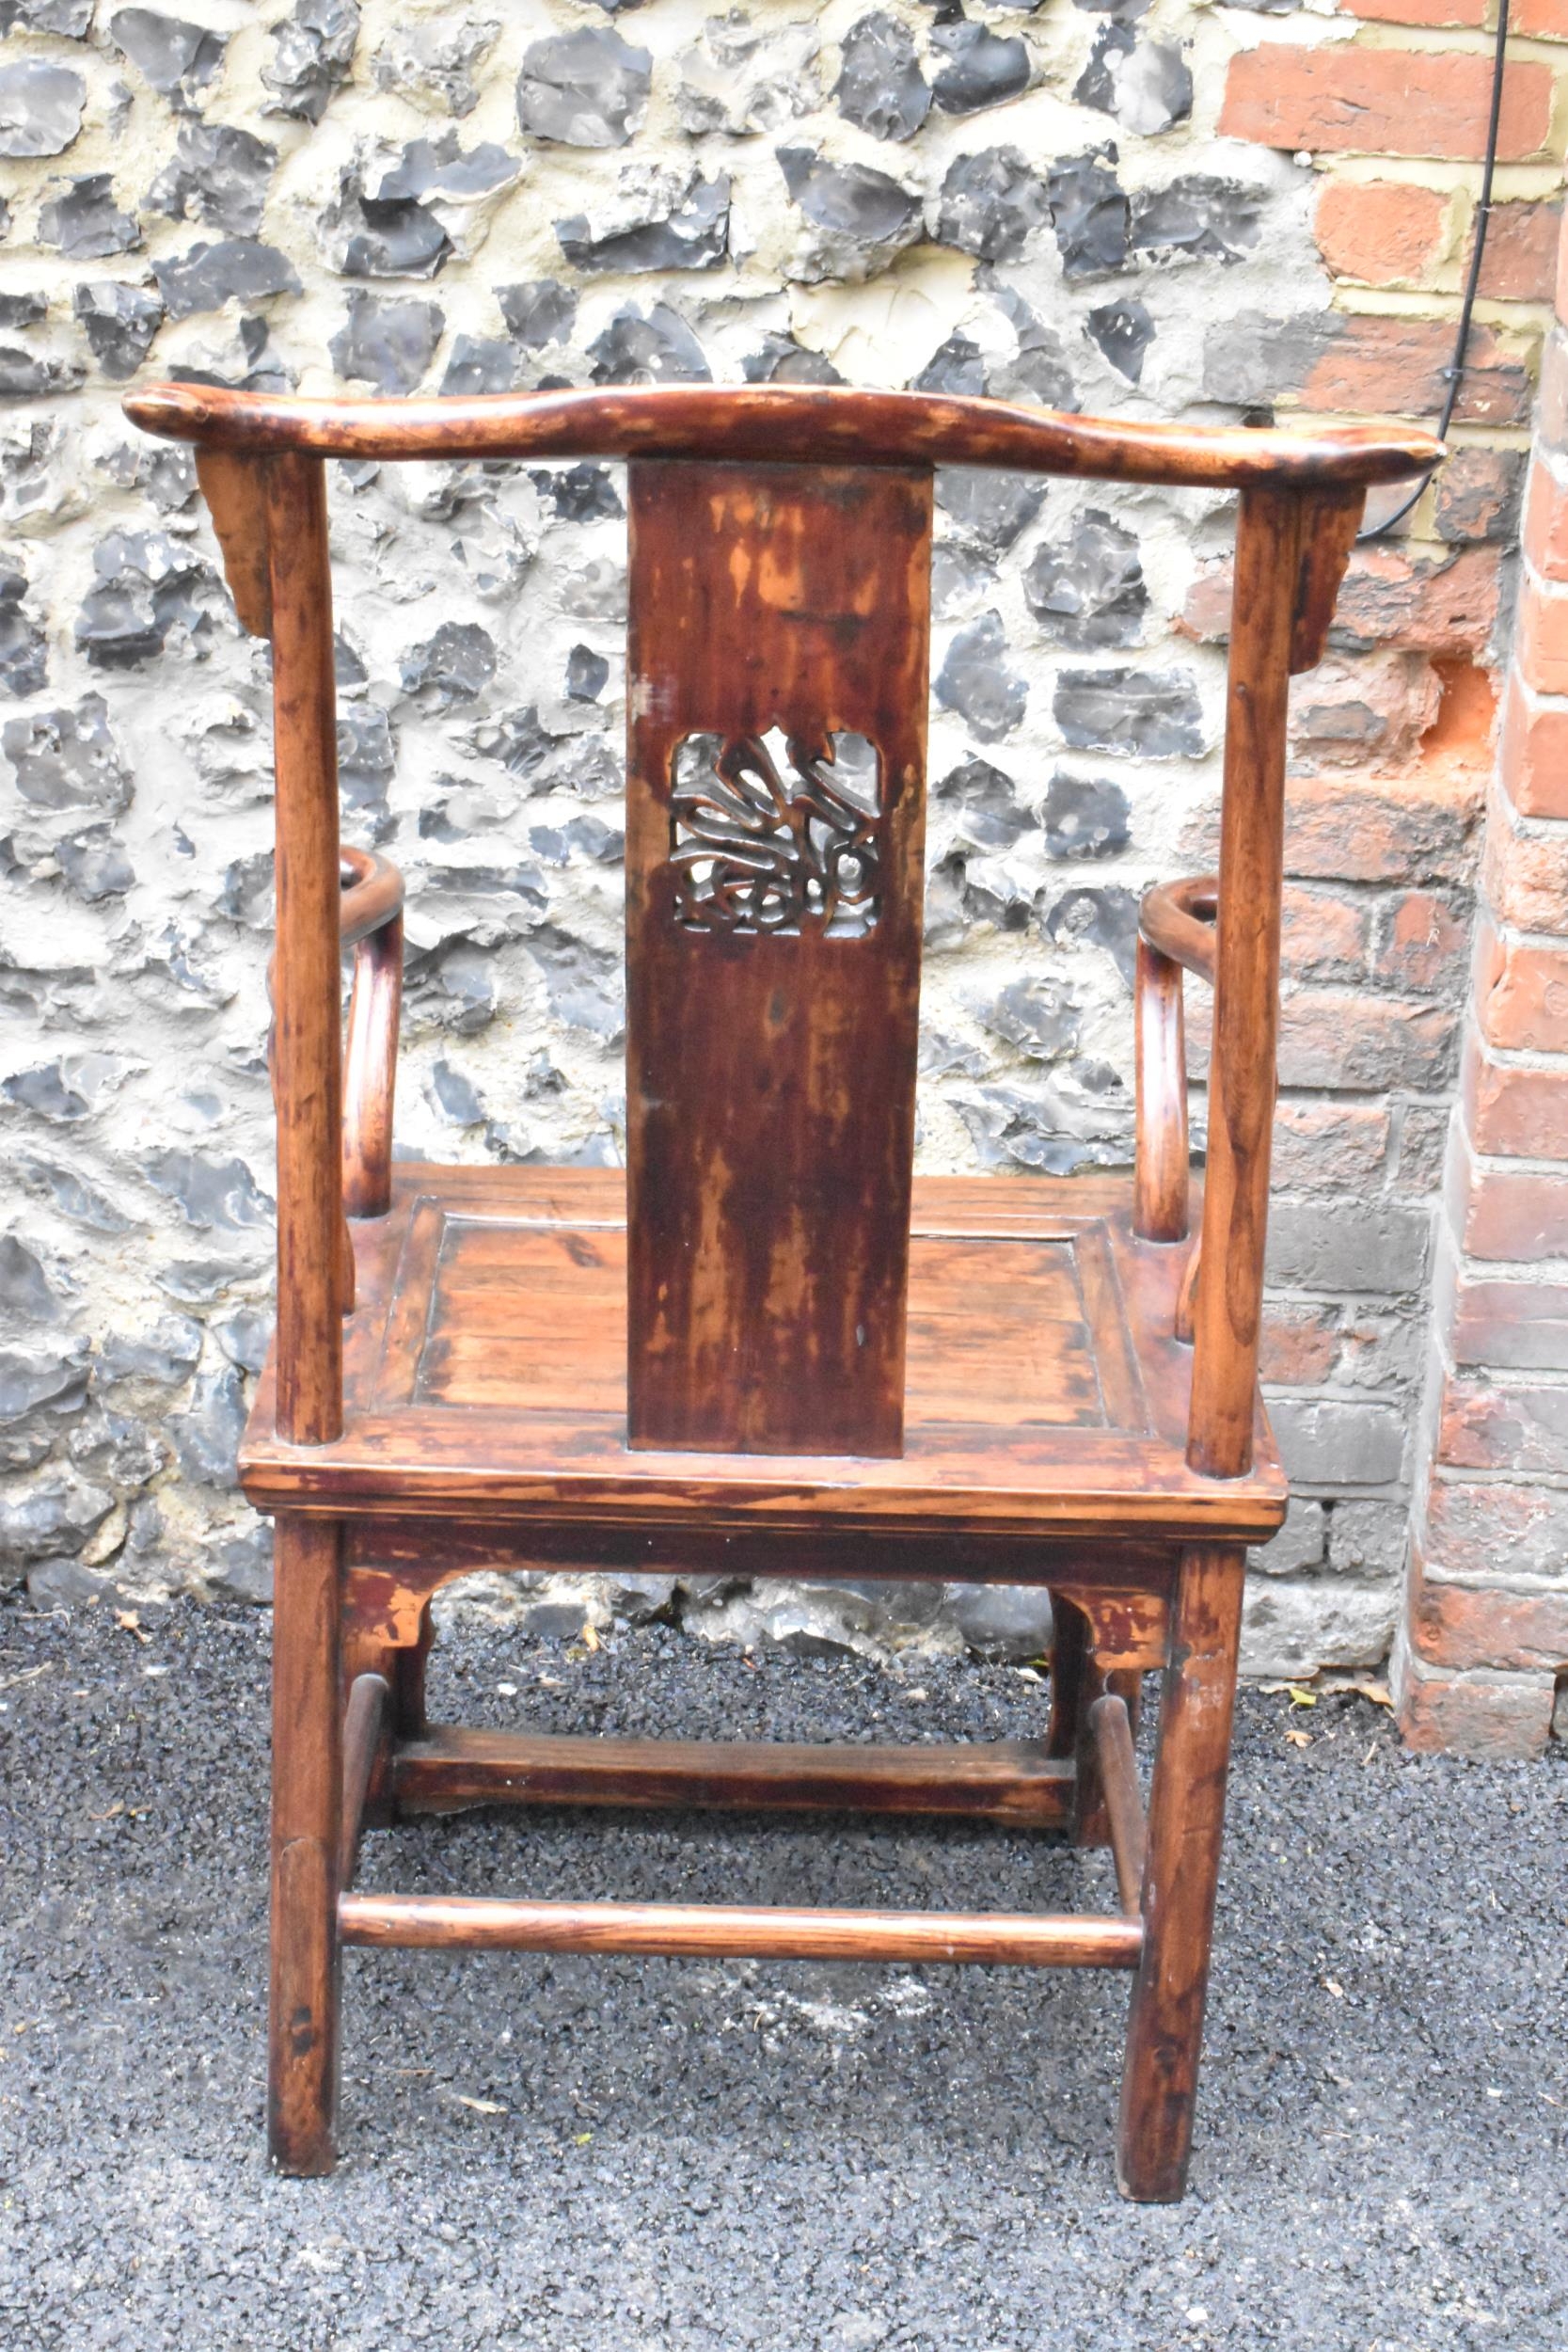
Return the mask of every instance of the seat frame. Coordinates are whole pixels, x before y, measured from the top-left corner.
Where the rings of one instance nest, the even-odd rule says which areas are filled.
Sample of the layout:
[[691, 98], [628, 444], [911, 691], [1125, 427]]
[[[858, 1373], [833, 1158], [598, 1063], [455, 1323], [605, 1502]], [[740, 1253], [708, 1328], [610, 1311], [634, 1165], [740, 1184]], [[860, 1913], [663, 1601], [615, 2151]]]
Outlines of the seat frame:
[[[243, 1457], [246, 1492], [276, 1517], [269, 2147], [285, 2172], [325, 2173], [336, 2160], [341, 1953], [347, 1945], [957, 1961], [1122, 1968], [1132, 1980], [1117, 2155], [1120, 2186], [1137, 2200], [1174, 2201], [1186, 2181], [1213, 1918], [1247, 1542], [1266, 1535], [1285, 1508], [1256, 1388], [1277, 1014], [1288, 677], [1319, 659], [1368, 486], [1429, 469], [1441, 452], [1426, 436], [1131, 426], [963, 399], [800, 388], [684, 388], [379, 403], [292, 401], [170, 384], [128, 398], [135, 423], [193, 444], [241, 621], [273, 644], [277, 859], [273, 1066], [277, 1116], [278, 1283], [275, 1356]], [[760, 467], [917, 469], [963, 464], [1240, 492], [1219, 873], [1151, 894], [1142, 909], [1134, 991], [1139, 1113], [1131, 1217], [1141, 1248], [1181, 1255], [1177, 1330], [1193, 1343], [1184, 1501], [1156, 1507], [1129, 1493], [959, 1531], [911, 1506], [899, 1523], [785, 1506], [789, 1464], [750, 1456], [745, 1506], [717, 1513], [694, 1454], [689, 1507], [649, 1518], [636, 1504], [512, 1496], [477, 1463], [467, 1488], [438, 1496], [353, 1459], [344, 1424], [344, 1319], [355, 1311], [356, 1257], [391, 1207], [391, 1118], [402, 956], [400, 881], [385, 860], [339, 849], [326, 458], [597, 457]], [[1051, 1722], [1043, 1739], [988, 1747], [833, 1748], [581, 1739], [433, 1729], [423, 1708], [432, 1593], [473, 1566], [702, 1565], [718, 1557], [750, 1574], [905, 1575], [1043, 1583], [1053, 1595]], [[971, 1818], [1055, 1831], [1112, 1851], [1117, 1906], [1088, 1918], [531, 1901], [355, 1893], [355, 1861], [363, 1827], [408, 1813], [500, 1802], [838, 1809]], [[1190, 1239], [1182, 972], [1213, 983], [1214, 1022], [1200, 1246]], [[1132, 1747], [1142, 1676], [1164, 1677], [1147, 1815]], [[356, 952], [346, 1048], [341, 1035], [340, 953]]]

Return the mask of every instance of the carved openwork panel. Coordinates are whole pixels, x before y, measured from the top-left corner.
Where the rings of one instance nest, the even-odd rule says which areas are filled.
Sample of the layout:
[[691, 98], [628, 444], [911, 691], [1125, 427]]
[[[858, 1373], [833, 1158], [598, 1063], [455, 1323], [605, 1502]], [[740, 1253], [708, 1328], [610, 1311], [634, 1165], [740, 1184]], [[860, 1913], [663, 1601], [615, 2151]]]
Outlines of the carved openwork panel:
[[774, 728], [762, 736], [689, 735], [676, 745], [671, 808], [671, 860], [676, 878], [674, 904], [680, 923], [696, 930], [789, 936], [811, 930], [831, 938], [862, 938], [875, 928], [879, 913], [882, 871], [880, 771], [876, 747], [859, 733], [837, 732], [816, 742]]

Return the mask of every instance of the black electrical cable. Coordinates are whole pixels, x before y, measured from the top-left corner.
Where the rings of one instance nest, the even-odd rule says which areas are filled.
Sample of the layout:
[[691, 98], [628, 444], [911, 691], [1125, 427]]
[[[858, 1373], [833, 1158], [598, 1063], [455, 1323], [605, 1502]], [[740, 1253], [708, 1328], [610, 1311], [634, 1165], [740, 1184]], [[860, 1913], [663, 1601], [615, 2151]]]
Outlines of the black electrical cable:
[[[1474, 308], [1478, 293], [1492, 204], [1492, 190], [1497, 159], [1511, 0], [1498, 0], [1488, 126], [1471, 258], [1460, 314], [1452, 360], [1443, 373], [1447, 389], [1435, 431], [1437, 439], [1445, 438], [1452, 420], [1465, 371]], [[1386, 533], [1415, 507], [1436, 472], [1436, 465], [1422, 475], [1417, 486], [1391, 514], [1357, 533], [1360, 541], [1372, 540]]]

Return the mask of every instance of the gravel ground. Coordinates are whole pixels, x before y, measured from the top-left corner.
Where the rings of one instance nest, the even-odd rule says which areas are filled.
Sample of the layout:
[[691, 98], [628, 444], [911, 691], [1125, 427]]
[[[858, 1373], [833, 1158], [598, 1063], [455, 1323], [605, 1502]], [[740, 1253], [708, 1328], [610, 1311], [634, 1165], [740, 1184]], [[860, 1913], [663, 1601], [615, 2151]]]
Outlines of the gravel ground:
[[[1181, 2208], [1132, 2208], [1116, 2197], [1109, 2153], [1126, 1985], [1111, 1977], [1016, 1971], [349, 1954], [341, 2166], [325, 2184], [271, 2178], [261, 2146], [267, 1619], [184, 1603], [128, 1629], [104, 1609], [46, 1618], [0, 1608], [4, 1995], [0, 1997], [0, 2341], [8, 2352], [502, 2347], [504, 2352], [860, 2352], [883, 2345], [991, 2352], [1085, 2346], [1289, 2345], [1317, 2352], [1559, 2352], [1568, 2336], [1567, 1761], [1487, 1767], [1402, 1756], [1382, 1710], [1348, 1695], [1294, 1715], [1282, 1696], [1243, 1698], [1193, 2189]], [[771, 1900], [1104, 1907], [1109, 1859], [992, 1831], [562, 1815], [419, 1822], [367, 1841], [366, 1884]], [[595, 1656], [471, 1627], [436, 1655], [433, 1712], [556, 1727], [850, 1738], [999, 1736], [1038, 1729], [1044, 1692], [1007, 1668], [741, 1658], [668, 1628], [617, 1635]]]

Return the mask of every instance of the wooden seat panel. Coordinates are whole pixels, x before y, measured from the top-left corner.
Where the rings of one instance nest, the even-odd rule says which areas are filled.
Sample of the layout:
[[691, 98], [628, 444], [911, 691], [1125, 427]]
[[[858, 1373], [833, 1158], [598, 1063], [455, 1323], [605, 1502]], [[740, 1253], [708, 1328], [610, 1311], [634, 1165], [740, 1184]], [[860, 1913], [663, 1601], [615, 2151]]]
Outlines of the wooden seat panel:
[[1263, 1537], [1282, 1516], [1284, 1486], [1260, 1411], [1257, 1470], [1223, 1484], [1191, 1474], [1183, 1456], [1191, 1356], [1171, 1335], [1186, 1249], [1133, 1240], [1128, 1182], [1118, 1179], [917, 1180], [912, 1212], [904, 1453], [896, 1457], [672, 1453], [626, 1447], [626, 1242], [624, 1180], [616, 1170], [406, 1167], [399, 1168], [390, 1215], [356, 1224], [357, 1306], [346, 1327], [344, 1433], [329, 1446], [286, 1446], [274, 1434], [271, 1367], [264, 1376], [241, 1462], [247, 1492], [257, 1503], [436, 1511], [454, 1505], [551, 1518], [690, 1514], [694, 1501], [752, 1527], [852, 1521], [887, 1530], [940, 1525], [974, 1535], [1103, 1532], [1104, 1502], [1139, 1533], [1176, 1539], [1195, 1529]]

